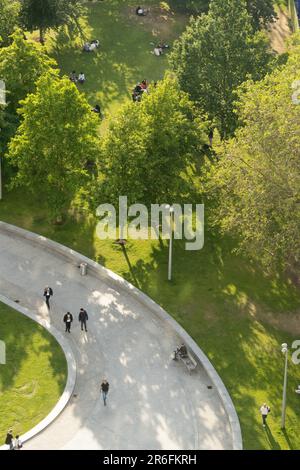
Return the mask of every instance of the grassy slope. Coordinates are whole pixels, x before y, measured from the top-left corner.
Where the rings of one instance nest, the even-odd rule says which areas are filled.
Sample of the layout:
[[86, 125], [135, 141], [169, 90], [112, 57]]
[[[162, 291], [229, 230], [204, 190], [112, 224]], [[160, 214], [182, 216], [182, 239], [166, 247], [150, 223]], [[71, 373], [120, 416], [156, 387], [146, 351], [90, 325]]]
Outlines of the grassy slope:
[[51, 410], [58, 400], [63, 391], [66, 381], [66, 363], [64, 355], [56, 340], [39, 325], [15, 311], [0, 303], [0, 339], [6, 343], [6, 365], [0, 365], [0, 443], [3, 443], [7, 430], [12, 427], [14, 434], [23, 434], [43, 419]]
[[[211, 234], [207, 235], [204, 249], [199, 252], [186, 252], [181, 242], [175, 242], [174, 263], [174, 280], [171, 284], [166, 281], [168, 252], [166, 244], [152, 241], [141, 241], [129, 242], [125, 253], [111, 242], [97, 240], [94, 232], [95, 222], [91, 217], [89, 221], [70, 221], [60, 227], [53, 227], [47, 222], [46, 211], [23, 192], [8, 194], [0, 204], [0, 218], [7, 221], [45, 235], [69, 246], [95, 259], [134, 283], [162, 305], [181, 323], [209, 356], [230, 391], [241, 420], [245, 447], [250, 449], [257, 448], [300, 448], [300, 418], [299, 397], [293, 392], [300, 380], [300, 369], [290, 363], [288, 393], [287, 434], [280, 432], [280, 412], [282, 388], [283, 360], [280, 351], [280, 344], [285, 341], [289, 343], [298, 336], [287, 333], [289, 320], [300, 304], [300, 296], [289, 284], [277, 279], [268, 279], [256, 266], [241, 258], [230, 254], [231, 244], [225, 240], [220, 240]], [[263, 431], [257, 410], [263, 401], [268, 401], [273, 409], [269, 420], [270, 430]], [[281, 318], [282, 311], [286, 317], [287, 328], [281, 322], [278, 328], [266, 321], [267, 315], [274, 321]]]

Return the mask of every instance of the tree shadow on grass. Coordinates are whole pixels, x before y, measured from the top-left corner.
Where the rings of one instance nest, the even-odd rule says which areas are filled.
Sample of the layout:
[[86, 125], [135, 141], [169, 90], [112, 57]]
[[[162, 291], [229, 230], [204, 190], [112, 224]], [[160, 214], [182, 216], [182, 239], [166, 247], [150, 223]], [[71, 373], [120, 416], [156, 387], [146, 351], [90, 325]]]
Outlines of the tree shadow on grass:
[[[283, 341], [292, 342], [292, 336], [256, 319], [248, 304], [256, 303], [268, 308], [291, 309], [298, 301], [298, 295], [287, 282], [264, 277], [260, 268], [246, 262], [241, 258], [231, 254], [230, 242], [207, 239], [204, 249], [199, 252], [186, 252], [182, 242], [175, 240], [173, 256], [173, 282], [167, 282], [168, 243], [155, 244], [152, 249], [150, 262], [139, 260], [133, 265], [130, 261], [130, 246], [126, 253], [126, 260], [130, 268], [129, 280], [154, 299], [171, 314], [191, 335], [212, 361], [232, 395], [240, 416], [247, 448], [280, 448], [281, 444], [274, 438], [270, 430], [266, 431], [267, 445], [258, 419], [260, 402], [269, 401], [273, 409], [275, 422], [280, 422], [281, 392], [282, 370], [278, 365], [282, 359], [279, 347]], [[295, 400], [292, 395], [289, 399], [292, 410], [298, 414]], [[296, 377], [296, 370], [290, 370], [291, 376]], [[288, 446], [292, 449], [292, 444], [286, 439]]]
[[108, 107], [114, 102], [123, 100], [138, 81], [146, 78], [150, 81], [162, 78], [167, 65], [167, 59], [163, 56], [160, 61], [151, 53], [153, 48], [150, 44], [152, 37], [151, 33], [133, 26], [124, 15], [120, 12], [119, 3], [110, 1], [99, 4], [92, 4], [88, 6], [89, 14], [89, 26], [91, 30], [91, 39], [97, 38], [100, 42], [100, 46], [98, 50], [91, 53], [82, 53], [82, 48], [78, 46], [72, 49], [54, 51], [53, 55], [58, 61], [63, 73], [69, 75], [73, 69], [78, 73], [82, 70], [86, 76], [86, 83], [79, 89], [85, 92], [90, 103], [99, 102], [104, 107]]

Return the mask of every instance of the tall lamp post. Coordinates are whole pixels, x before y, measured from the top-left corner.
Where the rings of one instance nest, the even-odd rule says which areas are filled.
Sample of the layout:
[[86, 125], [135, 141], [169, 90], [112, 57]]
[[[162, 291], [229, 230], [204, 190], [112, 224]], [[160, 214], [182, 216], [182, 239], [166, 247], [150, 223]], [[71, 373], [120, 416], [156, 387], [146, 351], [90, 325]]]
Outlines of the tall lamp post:
[[287, 343], [283, 343], [281, 346], [281, 351], [285, 356], [285, 360], [284, 377], [283, 390], [282, 409], [281, 428], [283, 429], [285, 428], [286, 408], [286, 403], [287, 383], [287, 379], [288, 359], [288, 347]]
[[168, 268], [168, 281], [171, 281], [172, 277], [172, 264], [173, 246], [173, 242], [174, 222], [174, 208], [171, 206], [169, 205], [165, 205], [166, 209], [169, 209], [170, 217], [170, 221], [169, 248]]

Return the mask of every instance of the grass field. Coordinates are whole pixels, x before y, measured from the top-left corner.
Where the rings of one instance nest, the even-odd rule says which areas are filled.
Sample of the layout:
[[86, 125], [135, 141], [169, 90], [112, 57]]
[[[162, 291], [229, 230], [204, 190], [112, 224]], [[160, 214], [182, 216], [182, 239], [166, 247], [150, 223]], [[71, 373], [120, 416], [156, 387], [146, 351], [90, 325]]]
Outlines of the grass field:
[[12, 427], [14, 435], [24, 433], [40, 422], [48, 414], [58, 401], [65, 387], [67, 370], [66, 360], [63, 352], [54, 338], [41, 326], [17, 312], [0, 303], [0, 340], [5, 342], [6, 348], [6, 365], [0, 365], [0, 445], [3, 443], [8, 429]]
[[[86, 2], [89, 13], [89, 20], [86, 32], [88, 40], [97, 39], [101, 42], [97, 52], [89, 53], [82, 53], [82, 42], [78, 41], [70, 47], [70, 43], [65, 36], [60, 37], [58, 42], [49, 40], [47, 46], [49, 51], [57, 61], [63, 73], [69, 75], [74, 69], [78, 73], [82, 71], [86, 76], [86, 82], [83, 86], [79, 86], [85, 93], [91, 105], [100, 104], [106, 118], [114, 114], [117, 108], [129, 97], [134, 86], [145, 78], [150, 82], [158, 80], [163, 77], [167, 64], [167, 54], [157, 58], [153, 53], [153, 45], [161, 41], [172, 45], [173, 40], [179, 36], [184, 29], [188, 19], [185, 15], [169, 13], [158, 8], [159, 2], [151, 0], [146, 2], [151, 12], [144, 18], [140, 18], [135, 15], [136, 2], [132, 0], [128, 1], [120, 0], [111, 0], [100, 2]], [[106, 127], [108, 119], [102, 124]]]

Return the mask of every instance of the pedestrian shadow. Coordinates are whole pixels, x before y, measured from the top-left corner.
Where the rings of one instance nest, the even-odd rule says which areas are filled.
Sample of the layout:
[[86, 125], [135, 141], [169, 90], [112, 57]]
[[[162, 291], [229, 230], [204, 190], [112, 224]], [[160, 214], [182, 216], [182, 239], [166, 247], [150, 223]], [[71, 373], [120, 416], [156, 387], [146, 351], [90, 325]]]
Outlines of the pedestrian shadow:
[[281, 450], [281, 446], [279, 444], [275, 439], [268, 425], [269, 424], [266, 424], [265, 431], [266, 436], [271, 450]]
[[294, 450], [294, 447], [290, 440], [290, 439], [286, 430], [285, 428], [283, 431], [282, 429], [282, 434], [283, 434], [288, 445], [290, 450]]

